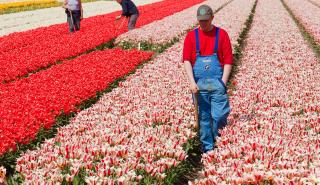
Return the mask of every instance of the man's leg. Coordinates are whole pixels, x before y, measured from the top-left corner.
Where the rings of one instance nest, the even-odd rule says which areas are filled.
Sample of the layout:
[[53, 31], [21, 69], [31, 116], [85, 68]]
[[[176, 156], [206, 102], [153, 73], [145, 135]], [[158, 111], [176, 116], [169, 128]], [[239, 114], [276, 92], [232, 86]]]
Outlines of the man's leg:
[[128, 30], [131, 30], [135, 28], [136, 22], [139, 16], [139, 14], [134, 14], [130, 16], [128, 24]]
[[200, 133], [200, 139], [202, 143], [203, 153], [204, 151], [204, 153], [213, 149], [213, 139], [211, 123], [211, 115], [210, 111], [211, 111], [209, 99], [208, 92], [204, 91], [205, 92], [201, 91], [199, 93], [199, 113]]
[[210, 93], [211, 109], [211, 113], [213, 120], [213, 130], [212, 130], [214, 137], [214, 139], [218, 136], [220, 135], [218, 131], [220, 129], [221, 129], [226, 126], [227, 122], [227, 118], [230, 112], [230, 107], [227, 93], [225, 88], [218, 80], [216, 86], [219, 86], [219, 89], [218, 89], [211, 94]]
[[80, 10], [76, 10], [78, 11], [75, 11], [74, 16], [74, 20], [75, 28], [77, 31], [80, 30], [80, 22], [81, 14]]
[[70, 32], [74, 32], [74, 30], [71, 18], [70, 12], [67, 10], [69, 12], [65, 13], [67, 14], [67, 22], [69, 26], [69, 30]]

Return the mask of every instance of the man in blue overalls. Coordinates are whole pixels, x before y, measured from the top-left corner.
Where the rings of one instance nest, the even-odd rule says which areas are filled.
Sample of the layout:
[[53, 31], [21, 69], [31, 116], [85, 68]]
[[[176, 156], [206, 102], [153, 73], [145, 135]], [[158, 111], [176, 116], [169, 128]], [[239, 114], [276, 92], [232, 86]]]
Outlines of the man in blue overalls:
[[230, 108], [229, 103], [226, 86], [232, 67], [232, 49], [229, 37], [226, 31], [211, 24], [214, 16], [211, 8], [207, 5], [201, 5], [197, 11], [197, 17], [200, 27], [188, 33], [185, 39], [183, 51], [183, 61], [187, 76], [190, 83], [190, 89], [194, 95], [198, 96], [199, 107], [198, 107], [200, 127], [200, 139], [202, 143], [203, 153], [214, 149], [215, 138], [219, 135], [218, 130], [224, 127], [227, 123], [227, 118], [230, 112]]

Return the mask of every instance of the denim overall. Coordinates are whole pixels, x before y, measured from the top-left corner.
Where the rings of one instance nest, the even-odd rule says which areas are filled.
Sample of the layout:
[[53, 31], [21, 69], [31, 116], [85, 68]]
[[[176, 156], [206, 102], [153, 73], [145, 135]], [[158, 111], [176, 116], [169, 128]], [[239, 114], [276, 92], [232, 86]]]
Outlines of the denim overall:
[[213, 55], [205, 56], [200, 56], [199, 30], [195, 28], [196, 46], [196, 60], [195, 64], [193, 68], [193, 72], [195, 80], [199, 89], [199, 111], [200, 133], [200, 138], [202, 145], [203, 153], [213, 149], [215, 138], [219, 135], [218, 130], [224, 127], [227, 123], [227, 118], [230, 112], [229, 100], [226, 91], [226, 87], [222, 80], [223, 70], [220, 64], [217, 54], [218, 49], [219, 29], [220, 28], [216, 27], [216, 35], [214, 51]]

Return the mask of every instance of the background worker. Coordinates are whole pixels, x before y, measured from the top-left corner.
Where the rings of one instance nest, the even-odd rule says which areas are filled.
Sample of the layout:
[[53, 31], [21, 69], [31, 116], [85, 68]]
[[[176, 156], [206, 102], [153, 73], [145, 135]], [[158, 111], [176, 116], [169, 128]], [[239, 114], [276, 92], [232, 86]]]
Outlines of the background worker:
[[135, 4], [130, 0], [115, 0], [121, 5], [122, 9], [122, 14], [116, 17], [117, 20], [123, 17], [129, 18], [128, 25], [128, 30], [131, 30], [135, 28], [136, 23], [139, 16], [139, 12]]
[[83, 18], [83, 12], [81, 0], [65, 0], [63, 6], [64, 9], [65, 7], [65, 12], [67, 15], [67, 21], [69, 26], [69, 30], [70, 32], [74, 32], [80, 30], [80, 22]]

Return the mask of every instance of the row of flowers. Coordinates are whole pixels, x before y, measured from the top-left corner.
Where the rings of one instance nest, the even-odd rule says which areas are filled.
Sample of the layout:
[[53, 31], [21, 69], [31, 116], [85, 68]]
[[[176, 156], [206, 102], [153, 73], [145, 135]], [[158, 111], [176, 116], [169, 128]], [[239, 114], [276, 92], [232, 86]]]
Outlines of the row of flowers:
[[56, 116], [60, 115], [62, 111], [67, 114], [72, 111], [77, 111], [76, 106], [87, 99], [95, 96], [97, 92], [105, 89], [116, 79], [125, 75], [133, 70], [138, 65], [152, 56], [152, 52], [141, 52], [136, 50], [128, 51], [130, 50], [110, 49], [112, 50], [99, 51], [84, 55], [70, 61], [64, 61], [64, 63], [30, 76], [30, 77], [7, 84], [0, 85], [0, 117], [1, 121], [0, 130], [1, 135], [0, 150], [0, 155], [11, 149], [15, 149], [17, 143], [27, 144], [29, 141], [34, 139], [41, 127], [49, 128], [54, 124]]
[[222, 6], [230, 0], [219, 0], [217, 1], [206, 1], [198, 5], [192, 7], [183, 11], [177, 13], [171, 16], [169, 16], [161, 20], [155, 21], [138, 29], [132, 30], [134, 31], [127, 32], [117, 37], [115, 43], [120, 45], [125, 42], [132, 43], [136, 45], [142, 42], [146, 42], [154, 44], [163, 44], [167, 43], [171, 41], [175, 38], [177, 38], [184, 34], [188, 30], [197, 24], [196, 15], [197, 8], [202, 4], [206, 4], [212, 7], [213, 10], [216, 10]]
[[302, 5], [301, 1], [297, 0], [284, 0], [284, 1], [293, 12], [298, 19], [304, 26], [307, 31], [312, 35], [313, 35], [317, 43], [320, 44], [320, 20], [319, 22], [320, 16], [320, 5], [319, 7], [307, 1], [305, 1]]
[[319, 7], [320, 7], [320, 1], [318, 0], [309, 0], [309, 1]]
[[[94, 106], [79, 113], [68, 126], [60, 128], [55, 138], [48, 140], [37, 150], [27, 152], [18, 159], [16, 169], [25, 179], [25, 184], [38, 183], [54, 184], [65, 179], [70, 182], [79, 172], [83, 168], [87, 174], [85, 179], [88, 184], [131, 184], [147, 177], [140, 175], [145, 172], [160, 182], [165, 177], [168, 169], [178, 164], [187, 157], [182, 145], [196, 134], [191, 128], [194, 122], [193, 113], [193, 107], [181, 60], [181, 54], [183, 43], [182, 40], [142, 68], [111, 92], [105, 95]], [[237, 0], [221, 10], [221, 15], [225, 15], [225, 19], [219, 18], [225, 26], [233, 25], [239, 31], [230, 31], [231, 40], [236, 40], [250, 11], [250, 7], [244, 7], [244, 0]], [[235, 16], [231, 19], [223, 12], [232, 12]], [[242, 11], [236, 11], [241, 3], [243, 7]], [[64, 173], [66, 169], [70, 169], [68, 173]], [[253, 0], [249, 2], [253, 6]]]
[[[52, 26], [50, 25], [65, 23], [66, 21], [66, 15], [63, 8], [59, 7], [55, 7], [35, 10], [31, 11], [25, 11], [17, 13], [13, 13], [0, 15], [1, 22], [0, 29], [0, 36], [9, 35], [10, 33], [19, 32], [35, 29], [41, 27]], [[82, 3], [83, 11], [84, 9], [83, 16], [85, 18], [91, 17], [93, 16], [100, 15], [116, 11], [121, 9], [121, 6], [117, 2], [113, 1], [94, 1], [96, 2]], [[151, 0], [147, 2], [137, 2], [137, 5], [141, 5], [144, 3], [152, 3], [159, 0]]]
[[216, 143], [217, 149], [205, 154], [202, 158], [204, 169], [201, 174], [204, 178], [200, 178], [188, 184], [261, 184], [265, 183], [278, 184], [320, 184], [320, 97], [319, 93], [320, 65], [312, 51], [305, 42], [297, 27], [280, 1], [272, 0], [270, 1], [259, 1], [256, 11], [252, 27], [250, 31], [241, 65], [235, 78], [232, 83], [236, 86], [236, 90], [232, 92], [230, 99], [233, 109], [228, 126], [221, 132], [221, 136]]
[[[226, 30], [230, 37], [230, 40], [232, 44], [232, 46], [234, 46], [238, 45], [238, 41], [239, 35], [244, 28], [245, 27], [245, 23], [250, 14], [250, 13], [255, 1], [253, 0], [233, 0], [232, 2], [220, 11], [214, 15], [213, 23], [217, 26], [222, 28]], [[229, 16], [231, 11], [233, 16]]]
[[[110, 41], [118, 35], [127, 31], [126, 24], [127, 20], [122, 20], [126, 23], [115, 22], [115, 16], [119, 14], [118, 12], [108, 14], [94, 17], [83, 20], [81, 30], [73, 34], [69, 34], [66, 28], [66, 24], [54, 25], [49, 27], [37, 29], [21, 33], [16, 33], [0, 38], [1, 47], [0, 48], [0, 81], [6, 81], [14, 79], [18, 76], [22, 76], [30, 72], [57, 62], [68, 57], [75, 56], [88, 50]], [[141, 26], [163, 18], [176, 12], [180, 11], [193, 5], [201, 2], [204, 0], [185, 0], [183, 4], [180, 3], [174, 0], [167, 0], [143, 6], [140, 9], [141, 17], [136, 25]], [[154, 9], [157, 9], [157, 14], [154, 14]]]
[[[181, 57], [182, 43], [179, 43], [137, 71], [115, 89], [101, 98], [94, 106], [79, 113], [68, 126], [60, 128], [55, 138], [46, 140], [40, 149], [27, 152], [17, 160], [16, 170], [25, 176], [25, 184], [43, 182], [54, 184], [62, 182], [63, 178], [70, 182], [81, 169], [85, 169], [87, 175], [85, 180], [89, 184], [120, 184], [137, 182], [144, 178], [139, 172], [145, 172], [159, 180], [165, 177], [165, 171], [186, 158], [186, 154], [182, 146], [196, 134], [190, 128], [193, 122], [191, 96], [186, 90], [188, 85], [184, 79], [182, 64], [178, 61]], [[70, 169], [68, 174], [61, 173], [66, 168]]]

